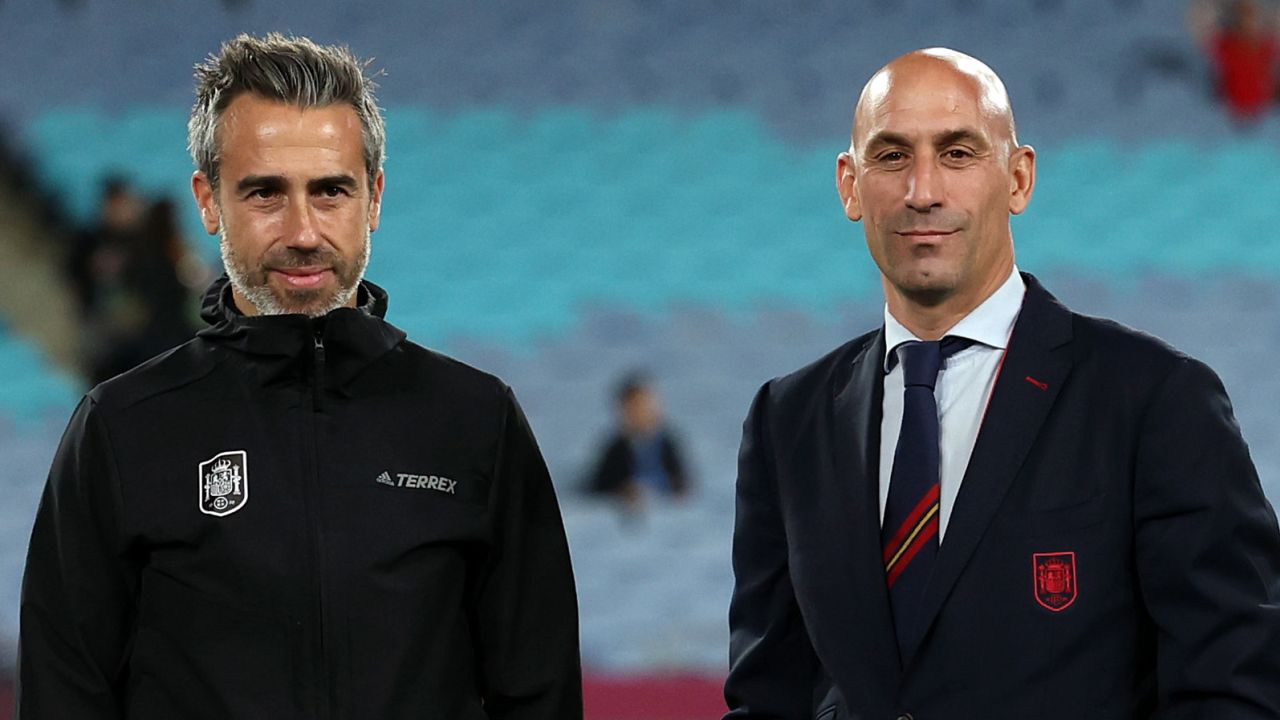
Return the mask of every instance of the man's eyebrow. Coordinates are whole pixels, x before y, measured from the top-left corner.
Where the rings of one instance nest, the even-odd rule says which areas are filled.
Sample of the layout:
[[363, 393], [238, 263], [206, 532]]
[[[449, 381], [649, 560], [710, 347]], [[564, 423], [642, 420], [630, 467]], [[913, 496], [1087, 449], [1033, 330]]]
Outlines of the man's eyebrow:
[[280, 176], [270, 175], [252, 175], [242, 178], [236, 185], [236, 190], [239, 195], [247, 192], [261, 189], [280, 190], [284, 188], [285, 184], [284, 178]]
[[[958, 128], [941, 131], [933, 136], [934, 146], [939, 148], [958, 143], [966, 143], [986, 148], [989, 144], [982, 134], [970, 128]], [[898, 146], [909, 147], [913, 145], [912, 141], [904, 135], [893, 131], [880, 131], [871, 137], [866, 146], [867, 152], [886, 146]]]
[[909, 146], [912, 144], [906, 136], [895, 132], [882, 130], [878, 132], [869, 139], [866, 145], [867, 151], [884, 146]]
[[953, 144], [962, 143], [966, 143], [979, 146], [985, 149], [989, 144], [983, 135], [969, 128], [961, 128], [945, 131], [940, 133], [935, 136], [935, 147], [945, 147]]
[[358, 190], [359, 184], [357, 180], [353, 176], [346, 174], [338, 174], [312, 179], [307, 182], [307, 186], [308, 192], [315, 192], [322, 189], [336, 186], [351, 192]]

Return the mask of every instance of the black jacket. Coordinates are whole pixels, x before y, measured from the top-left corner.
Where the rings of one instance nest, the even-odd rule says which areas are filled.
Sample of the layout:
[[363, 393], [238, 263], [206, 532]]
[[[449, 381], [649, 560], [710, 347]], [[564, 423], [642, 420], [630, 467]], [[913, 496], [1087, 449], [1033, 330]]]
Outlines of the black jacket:
[[92, 390], [80, 404], [57, 452], [33, 531], [22, 595], [18, 709], [21, 720], [141, 719], [378, 719], [580, 718], [582, 713], [575, 590], [557, 500], [532, 433], [510, 390], [498, 379], [407, 341], [403, 332], [383, 321], [387, 294], [368, 282], [360, 288], [360, 309], [339, 309], [317, 320], [302, 316], [246, 317], [235, 310], [225, 277], [206, 298], [205, 318], [213, 324], [195, 339]]
[[[635, 467], [635, 453], [632, 443], [624, 433], [618, 432], [609, 441], [588, 484], [589, 492], [600, 494], [615, 494], [620, 492], [634, 479]], [[665, 428], [660, 431], [661, 454], [662, 464], [670, 482], [670, 493], [679, 495], [688, 490], [688, 481], [680, 451], [672, 433]]]

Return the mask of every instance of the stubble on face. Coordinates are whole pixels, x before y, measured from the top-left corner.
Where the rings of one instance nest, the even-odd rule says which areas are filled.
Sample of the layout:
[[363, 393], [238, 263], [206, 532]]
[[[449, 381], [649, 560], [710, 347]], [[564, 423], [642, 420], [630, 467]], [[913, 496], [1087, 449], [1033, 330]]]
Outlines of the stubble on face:
[[850, 150], [846, 157], [857, 178], [857, 204], [849, 217], [863, 221], [869, 249], [882, 274], [886, 295], [892, 307], [900, 300], [922, 309], [981, 300], [992, 278], [1002, 280], [1013, 265], [1012, 240], [1008, 230], [1008, 165], [1017, 141], [1007, 94], [991, 69], [969, 57], [941, 49], [914, 52], [889, 64], [870, 80], [859, 98]]
[[345, 105], [305, 108], [245, 93], [230, 103], [220, 125], [222, 183], [217, 188], [199, 171], [193, 177], [193, 189], [207, 231], [219, 234], [222, 259], [233, 288], [236, 306], [247, 314], [300, 314], [317, 317], [344, 306], [352, 307], [369, 259], [370, 236], [379, 224], [382, 173], [366, 188], [360, 180], [366, 172], [361, 124], [354, 110]]
[[[302, 250], [286, 246], [280, 246], [267, 253], [257, 265], [252, 265], [236, 251], [236, 243], [227, 237], [226, 222], [221, 222], [219, 231], [221, 256], [233, 288], [251, 303], [258, 313], [264, 315], [302, 314], [312, 317], [319, 317], [339, 308], [350, 305], [365, 274], [371, 251], [371, 232], [366, 228], [360, 251], [353, 262], [349, 262], [333, 249], [323, 246], [310, 250]], [[324, 266], [332, 269], [335, 281], [331, 288], [308, 289], [275, 287], [270, 283], [271, 270]]]

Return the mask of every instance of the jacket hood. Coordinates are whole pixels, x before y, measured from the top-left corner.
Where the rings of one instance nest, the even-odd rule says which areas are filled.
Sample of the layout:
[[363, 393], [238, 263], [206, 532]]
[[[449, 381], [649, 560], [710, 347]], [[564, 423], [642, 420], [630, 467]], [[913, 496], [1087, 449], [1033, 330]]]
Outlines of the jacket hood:
[[217, 346], [256, 357], [265, 383], [305, 373], [313, 366], [318, 353], [323, 353], [325, 384], [340, 387], [406, 338], [405, 333], [384, 320], [388, 305], [388, 294], [384, 289], [368, 281], [361, 281], [357, 293], [357, 307], [339, 308], [317, 318], [299, 314], [246, 316], [234, 303], [229, 277], [225, 273], [211, 284], [203, 297], [201, 316], [210, 326], [200, 331], [197, 336]]

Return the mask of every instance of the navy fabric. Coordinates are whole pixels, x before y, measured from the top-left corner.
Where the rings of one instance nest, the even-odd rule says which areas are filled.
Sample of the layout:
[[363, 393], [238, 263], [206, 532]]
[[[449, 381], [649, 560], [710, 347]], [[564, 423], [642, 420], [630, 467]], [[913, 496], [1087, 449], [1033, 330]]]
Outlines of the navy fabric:
[[[917, 633], [916, 610], [930, 576], [938, 551], [937, 512], [940, 454], [940, 432], [937, 406], [934, 391], [938, 373], [945, 358], [970, 345], [972, 341], [948, 336], [943, 341], [915, 341], [902, 344], [897, 349], [903, 365], [904, 381], [903, 417], [892, 468], [889, 493], [882, 530], [882, 543], [886, 551], [904, 523], [920, 524], [923, 538], [911, 543], [915, 533], [895, 544], [894, 554], [898, 554], [897, 545], [919, 544], [919, 549], [902, 552], [896, 563], [902, 566], [896, 574], [886, 567], [894, 622], [900, 645], [908, 647]], [[917, 512], [931, 495], [933, 509]], [[891, 561], [890, 553], [886, 552], [886, 565]]]

